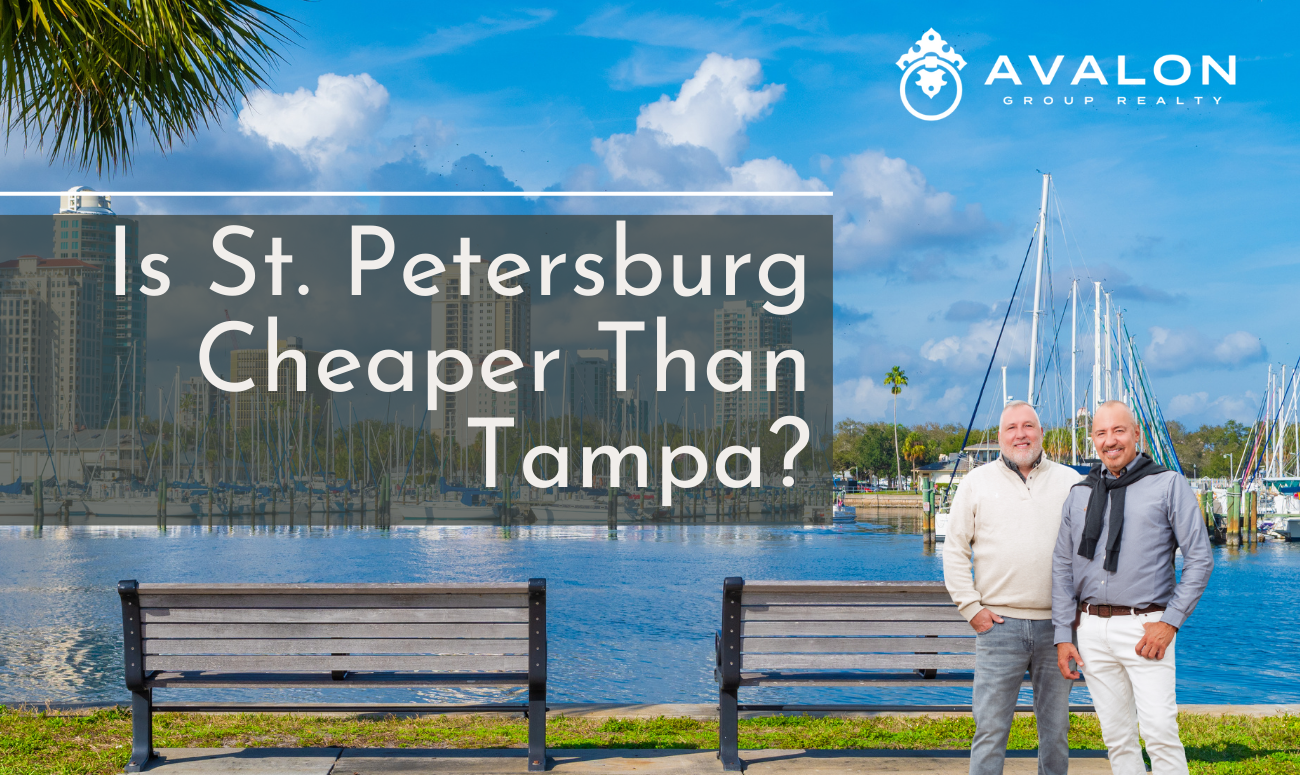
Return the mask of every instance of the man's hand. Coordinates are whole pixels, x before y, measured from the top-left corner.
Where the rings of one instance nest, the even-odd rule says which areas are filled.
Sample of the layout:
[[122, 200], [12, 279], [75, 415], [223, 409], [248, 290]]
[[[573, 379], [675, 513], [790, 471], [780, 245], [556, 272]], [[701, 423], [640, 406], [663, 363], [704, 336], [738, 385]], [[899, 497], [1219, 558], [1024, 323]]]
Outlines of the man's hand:
[[982, 608], [970, 621], [970, 625], [974, 628], [977, 633], [981, 633], [986, 632], [991, 629], [994, 623], [1003, 623], [1004, 619], [986, 608]]
[[1085, 668], [1077, 648], [1071, 643], [1060, 643], [1056, 644], [1058, 655], [1058, 667], [1062, 675], [1067, 679], [1076, 680], [1080, 678], [1080, 674], [1076, 671], [1071, 670], [1069, 662], [1073, 658], [1078, 668]]
[[1177, 632], [1177, 628], [1164, 622], [1150, 622], [1142, 624], [1146, 633], [1137, 644], [1135, 650], [1138, 655], [1148, 659], [1161, 660], [1165, 654], [1166, 650], [1172, 642]]

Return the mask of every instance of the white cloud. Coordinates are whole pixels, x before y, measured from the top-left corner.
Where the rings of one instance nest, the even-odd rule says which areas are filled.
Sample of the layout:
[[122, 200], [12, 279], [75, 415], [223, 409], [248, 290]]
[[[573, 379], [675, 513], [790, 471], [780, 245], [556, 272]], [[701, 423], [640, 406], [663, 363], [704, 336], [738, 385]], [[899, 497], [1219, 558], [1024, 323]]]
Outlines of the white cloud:
[[835, 186], [836, 225], [836, 271], [886, 268], [899, 261], [899, 250], [955, 245], [976, 240], [990, 232], [992, 227], [977, 204], [960, 207], [952, 193], [934, 190], [919, 169], [900, 158], [891, 158], [878, 151], [867, 151], [844, 159], [844, 169]]
[[892, 407], [893, 397], [889, 388], [879, 384], [871, 377], [862, 376], [854, 379], [849, 379], [833, 385], [833, 402], [836, 418], [848, 417], [866, 421], [884, 418]]
[[245, 134], [260, 136], [273, 146], [284, 146], [318, 168], [327, 165], [348, 149], [367, 144], [387, 119], [389, 111], [389, 95], [387, 89], [367, 74], [341, 76], [328, 72], [319, 76], [315, 92], [300, 87], [296, 92], [280, 94], [264, 91], [255, 92], [245, 97], [245, 106], [239, 115], [240, 130]]
[[401, 50], [396, 54], [399, 60], [449, 53], [491, 37], [529, 29], [545, 23], [556, 15], [553, 9], [526, 9], [516, 15], [482, 16], [474, 22], [438, 29], [411, 48]]
[[1154, 326], [1149, 328], [1151, 340], [1143, 354], [1143, 359], [1150, 371], [1162, 373], [1174, 373], [1200, 368], [1230, 368], [1266, 360], [1267, 353], [1259, 337], [1245, 331], [1239, 331], [1228, 334], [1216, 342], [1207, 337], [1195, 328], [1171, 329]]
[[1237, 331], [1226, 336], [1215, 346], [1213, 352], [1216, 359], [1223, 364], [1233, 366], [1262, 360], [1264, 356], [1264, 349], [1259, 337], [1244, 331]]
[[[834, 414], [836, 419], [850, 418], [863, 421], [893, 420], [894, 397], [889, 388], [866, 376], [842, 380], [833, 387]], [[964, 402], [967, 392], [964, 386], [948, 386], [939, 398], [931, 399], [930, 394], [934, 384], [913, 383], [905, 387], [899, 398], [899, 423], [908, 424], [907, 414], [920, 410], [924, 415], [924, 420], [966, 420], [969, 408]]]
[[[659, 100], [641, 107], [635, 132], [615, 134], [592, 142], [593, 151], [600, 157], [614, 185], [631, 188], [697, 190], [825, 190], [825, 185], [817, 179], [803, 179], [790, 164], [774, 157], [739, 161], [748, 143], [747, 126], [766, 115], [784, 94], [784, 85], [762, 83], [762, 71], [758, 60], [732, 58], [711, 52], [684, 83], [675, 99], [663, 94]], [[713, 208], [730, 206], [708, 203], [702, 206]]]
[[1249, 392], [1241, 395], [1222, 395], [1212, 400], [1208, 392], [1198, 391], [1193, 393], [1177, 395], [1169, 401], [1166, 415], [1172, 420], [1190, 420], [1194, 422], [1220, 423], [1229, 419], [1246, 422], [1250, 421], [1255, 417], [1259, 402], [1258, 397]]
[[[928, 360], [940, 363], [948, 369], [959, 372], [973, 371], [985, 369], [993, 352], [1002, 324], [1001, 320], [976, 321], [969, 325], [964, 335], [954, 335], [938, 339], [929, 339], [920, 347], [920, 354]], [[999, 350], [999, 358], [1003, 361], [1016, 361], [1026, 356], [1027, 350], [1018, 326], [1004, 334]]]
[[734, 59], [711, 52], [705, 59], [693, 76], [685, 81], [675, 100], [663, 94], [657, 102], [643, 106], [637, 120], [637, 128], [662, 132], [673, 145], [695, 145], [711, 149], [724, 164], [734, 164], [748, 142], [744, 131], [747, 124], [765, 115], [784, 94], [785, 86], [776, 84], [759, 85], [762, 80], [761, 65], [754, 59]]

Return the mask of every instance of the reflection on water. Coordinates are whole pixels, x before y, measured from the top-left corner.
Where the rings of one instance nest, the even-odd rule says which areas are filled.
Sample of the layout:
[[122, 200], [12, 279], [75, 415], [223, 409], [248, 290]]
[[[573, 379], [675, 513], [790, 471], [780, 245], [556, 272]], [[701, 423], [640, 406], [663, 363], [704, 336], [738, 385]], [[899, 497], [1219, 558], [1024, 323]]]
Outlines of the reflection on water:
[[[390, 529], [294, 524], [171, 524], [161, 531], [152, 519], [117, 525], [62, 525], [48, 519], [39, 532], [27, 524], [0, 528], [0, 701], [118, 701], [126, 698], [121, 675], [121, 620], [115, 585], [120, 578], [150, 581], [390, 582], [523, 580], [537, 575], [549, 578], [550, 696], [556, 702], [709, 702], [717, 698], [712, 676], [713, 636], [720, 613], [720, 588], [723, 577], [737, 574], [752, 579], [941, 579], [941, 557], [923, 550], [915, 510], [858, 509], [863, 523], [848, 526], [725, 524], [601, 526], [397, 526]], [[1300, 630], [1300, 544], [1267, 544], [1251, 550], [1216, 549], [1216, 568], [1209, 590], [1178, 639], [1179, 699], [1186, 703], [1284, 703], [1300, 701], [1300, 670], [1289, 656]], [[855, 698], [860, 701], [965, 702], [969, 691], [937, 688], [902, 695], [862, 689], [808, 690], [766, 689], [747, 692], [750, 701], [801, 701]], [[303, 700], [400, 701], [496, 698], [501, 692], [466, 690], [455, 693], [341, 690], [295, 694]], [[208, 699], [286, 698], [286, 694], [227, 691]]]

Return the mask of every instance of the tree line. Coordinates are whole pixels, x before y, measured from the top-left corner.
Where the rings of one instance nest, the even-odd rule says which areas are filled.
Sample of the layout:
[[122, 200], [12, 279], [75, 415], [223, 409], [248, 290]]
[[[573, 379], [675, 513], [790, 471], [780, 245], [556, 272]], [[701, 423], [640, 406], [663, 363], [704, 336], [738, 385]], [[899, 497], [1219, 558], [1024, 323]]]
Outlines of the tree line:
[[[837, 472], [856, 468], [856, 478], [889, 477], [895, 473], [895, 432], [898, 439], [898, 454], [905, 462], [904, 471], [916, 466], [937, 462], [941, 455], [959, 452], [966, 428], [955, 424], [926, 423], [910, 426], [886, 422], [868, 422], [846, 419], [835, 424], [833, 443], [833, 460]], [[1184, 473], [1189, 477], [1204, 476], [1219, 478], [1231, 476], [1230, 464], [1239, 469], [1252, 426], [1230, 420], [1220, 425], [1202, 425], [1194, 431], [1174, 420], [1166, 423]], [[1051, 459], [1068, 461], [1071, 453], [1070, 430], [1053, 428], [1044, 433], [1044, 448]], [[967, 445], [997, 440], [997, 427], [972, 429]], [[1076, 442], [1081, 458], [1090, 453], [1087, 443], [1088, 428], [1081, 426], [1077, 432]]]

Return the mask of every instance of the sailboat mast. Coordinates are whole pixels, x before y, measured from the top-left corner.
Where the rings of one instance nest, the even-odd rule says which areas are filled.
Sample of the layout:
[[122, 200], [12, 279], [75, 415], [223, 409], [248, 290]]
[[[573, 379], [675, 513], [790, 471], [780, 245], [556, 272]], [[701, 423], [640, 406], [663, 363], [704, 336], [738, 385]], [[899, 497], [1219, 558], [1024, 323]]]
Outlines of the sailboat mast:
[[1027, 400], [1031, 405], [1035, 405], [1036, 362], [1039, 326], [1041, 293], [1045, 240], [1046, 214], [1050, 174], [1043, 174], [1043, 180], [1039, 222], [1037, 228], [1038, 236], [1033, 314], [1030, 338], [1029, 368]]
[[1112, 365], [1112, 347], [1111, 300], [1111, 294], [1106, 292], [1105, 297], [1104, 343], [1105, 393], [1105, 400], [1112, 400], [1112, 378], [1113, 374]]
[[1128, 403], [1127, 386], [1125, 380], [1126, 373], [1125, 340], [1121, 309], [1117, 306], [1115, 312], [1115, 345], [1116, 349], [1115, 356], [1116, 363], [1115, 388], [1115, 399]]
[[1007, 366], [1003, 365], [1001, 368], [1002, 374], [1002, 393], [1004, 406], [1010, 401], [1010, 397], [1007, 392]]
[[1078, 464], [1077, 424], [1078, 408], [1076, 392], [1077, 380], [1077, 318], [1078, 282], [1077, 278], [1072, 281], [1071, 300], [1071, 402], [1070, 406], [1071, 416], [1070, 424], [1071, 430], [1071, 460], [1073, 466]]
[[172, 478], [174, 482], [179, 480], [179, 445], [181, 441], [178, 412], [180, 405], [180, 368], [178, 365], [176, 373], [176, 382], [175, 393], [176, 399], [173, 408], [173, 435], [174, 437], [172, 455], [173, 459], [173, 476]]
[[1092, 380], [1092, 388], [1094, 411], [1102, 402], [1101, 377], [1101, 324], [1100, 320], [1101, 298], [1101, 282], [1094, 282], [1095, 301], [1094, 306], [1094, 360]]

